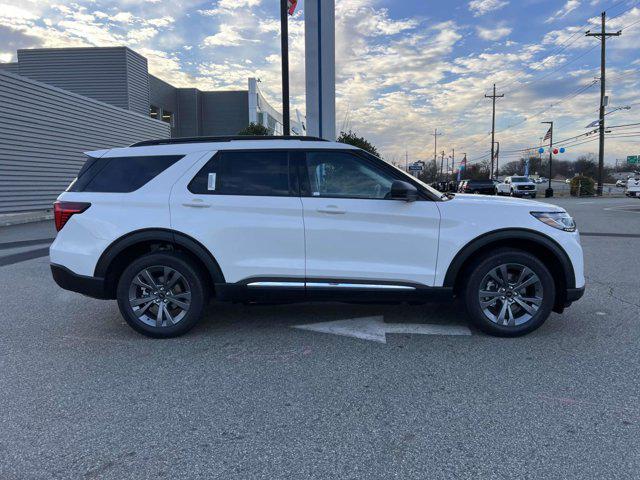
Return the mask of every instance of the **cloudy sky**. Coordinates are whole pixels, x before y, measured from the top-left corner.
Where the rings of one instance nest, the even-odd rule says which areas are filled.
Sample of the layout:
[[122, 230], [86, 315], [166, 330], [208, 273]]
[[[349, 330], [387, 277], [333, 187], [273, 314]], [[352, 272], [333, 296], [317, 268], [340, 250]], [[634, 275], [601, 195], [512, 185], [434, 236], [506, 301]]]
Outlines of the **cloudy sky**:
[[[640, 122], [640, 1], [632, 0], [346, 0], [337, 2], [336, 13], [337, 129], [351, 129], [371, 139], [388, 160], [401, 160], [407, 151], [410, 159], [433, 158], [433, 129], [441, 131], [438, 150], [455, 148], [457, 159], [465, 151], [472, 160], [486, 158], [490, 147], [491, 101], [483, 97], [495, 82], [505, 97], [497, 102], [497, 140], [501, 141], [502, 159], [511, 160], [519, 154], [516, 150], [537, 145], [546, 128], [539, 121], [556, 121], [556, 139], [563, 140], [589, 131], [583, 127], [597, 118], [599, 59], [598, 40], [584, 36], [585, 30], [598, 28], [600, 11], [608, 10], [610, 30], [624, 29], [622, 36], [608, 41], [608, 91], [611, 108], [631, 106], [607, 116], [609, 126]], [[0, 61], [15, 61], [18, 48], [127, 45], [148, 58], [150, 72], [177, 86], [196, 86], [202, 89], [244, 89], [249, 75], [261, 78], [261, 88], [276, 106], [280, 98], [279, 23], [277, 0], [22, 0], [0, 1]], [[304, 112], [304, 0], [290, 22], [292, 107]], [[640, 125], [614, 129], [607, 143], [607, 161], [640, 153]], [[567, 142], [566, 159], [597, 151], [597, 144], [591, 135]]]

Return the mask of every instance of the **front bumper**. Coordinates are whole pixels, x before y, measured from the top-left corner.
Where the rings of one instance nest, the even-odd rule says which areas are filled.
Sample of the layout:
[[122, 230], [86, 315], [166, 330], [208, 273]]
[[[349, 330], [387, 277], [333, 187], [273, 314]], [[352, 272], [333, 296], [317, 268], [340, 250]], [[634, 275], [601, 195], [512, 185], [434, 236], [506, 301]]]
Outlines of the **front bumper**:
[[64, 266], [55, 264], [50, 264], [51, 270], [54, 281], [63, 289], [79, 293], [91, 297], [101, 299], [108, 299], [113, 298], [106, 293], [106, 283], [103, 278], [80, 275], [73, 272]]

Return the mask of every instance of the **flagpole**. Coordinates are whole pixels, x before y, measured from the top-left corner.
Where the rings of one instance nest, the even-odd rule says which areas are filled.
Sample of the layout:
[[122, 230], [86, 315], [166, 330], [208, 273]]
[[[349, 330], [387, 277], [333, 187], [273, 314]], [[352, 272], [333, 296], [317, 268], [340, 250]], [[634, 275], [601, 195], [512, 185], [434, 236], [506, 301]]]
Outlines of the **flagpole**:
[[284, 136], [290, 136], [290, 114], [289, 91], [289, 64], [288, 41], [288, 0], [280, 0], [281, 20], [281, 49], [282, 71], [282, 79], [283, 131]]

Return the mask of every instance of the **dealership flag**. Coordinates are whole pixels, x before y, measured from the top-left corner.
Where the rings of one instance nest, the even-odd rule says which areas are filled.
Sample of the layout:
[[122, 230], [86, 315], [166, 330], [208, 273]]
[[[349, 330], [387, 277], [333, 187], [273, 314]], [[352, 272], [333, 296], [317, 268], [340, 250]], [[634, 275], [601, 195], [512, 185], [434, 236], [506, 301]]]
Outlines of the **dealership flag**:
[[550, 127], [546, 134], [543, 141], [549, 140], [551, 137], [551, 129]]
[[288, 0], [288, 11], [289, 15], [293, 15], [294, 12], [297, 5], [297, 0]]

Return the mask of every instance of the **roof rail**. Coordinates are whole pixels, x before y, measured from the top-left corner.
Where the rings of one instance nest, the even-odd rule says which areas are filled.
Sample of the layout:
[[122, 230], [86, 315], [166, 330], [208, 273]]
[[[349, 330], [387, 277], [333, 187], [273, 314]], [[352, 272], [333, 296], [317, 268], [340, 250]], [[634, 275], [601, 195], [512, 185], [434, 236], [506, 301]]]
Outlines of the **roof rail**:
[[287, 140], [310, 141], [328, 141], [319, 137], [307, 136], [248, 136], [237, 135], [235, 136], [212, 136], [190, 137], [182, 137], [163, 139], [159, 139], [143, 141], [132, 144], [131, 147], [178, 144], [193, 143], [227, 142], [245, 140]]

